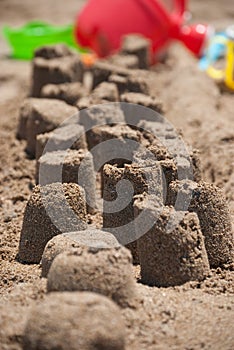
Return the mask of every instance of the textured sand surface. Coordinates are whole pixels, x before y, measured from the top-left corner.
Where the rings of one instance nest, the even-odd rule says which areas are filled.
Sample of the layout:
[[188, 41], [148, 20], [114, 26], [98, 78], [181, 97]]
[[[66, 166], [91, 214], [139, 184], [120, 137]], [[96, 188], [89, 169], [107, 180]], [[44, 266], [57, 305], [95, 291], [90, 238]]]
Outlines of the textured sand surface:
[[[29, 62], [10, 60], [7, 55], [10, 50], [0, 36], [0, 220], [0, 340], [0, 350], [22, 350], [22, 337], [30, 307], [46, 297], [46, 279], [40, 278], [41, 270], [39, 265], [25, 265], [16, 260], [24, 209], [35, 184], [35, 160], [28, 159], [25, 152], [26, 142], [17, 140], [15, 136], [18, 123], [19, 107], [30, 88], [30, 76], [31, 68]], [[137, 309], [121, 309], [126, 328], [126, 350], [198, 349], [229, 350], [234, 349], [234, 269], [212, 269], [208, 277], [202, 282], [189, 282], [181, 286], [165, 288], [149, 287], [139, 281], [139, 267], [135, 266], [134, 271], [137, 282], [137, 291], [140, 298]], [[200, 150], [200, 154], [204, 179], [223, 188], [234, 218], [234, 173], [233, 169], [234, 145], [233, 111], [234, 95], [220, 93], [215, 84], [197, 69], [197, 63], [180, 45], [171, 48], [167, 66], [157, 66], [155, 76], [152, 73], [151, 93], [161, 99], [165, 107], [168, 119], [177, 127], [182, 129], [185, 139]], [[30, 0], [0, 0], [0, 24], [21, 25], [32, 19], [48, 20], [53, 23], [67, 24], [71, 22], [79, 8], [84, 1], [74, 0], [65, 3], [61, 1], [43, 0], [37, 3]], [[232, 0], [216, 1], [192, 0], [191, 7], [195, 19], [207, 21], [221, 28], [233, 22], [234, 10]]]

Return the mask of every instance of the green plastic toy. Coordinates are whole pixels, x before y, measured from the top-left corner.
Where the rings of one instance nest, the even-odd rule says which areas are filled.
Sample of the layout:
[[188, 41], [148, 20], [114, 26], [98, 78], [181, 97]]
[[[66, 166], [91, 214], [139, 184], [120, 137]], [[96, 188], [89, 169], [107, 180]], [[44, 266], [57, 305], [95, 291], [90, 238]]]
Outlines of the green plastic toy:
[[68, 46], [77, 50], [82, 53], [87, 52], [76, 44], [73, 33], [74, 27], [73, 25], [57, 26], [50, 25], [47, 23], [39, 21], [33, 21], [20, 28], [11, 28], [7, 26], [4, 26], [3, 33], [12, 48], [12, 57], [19, 59], [32, 59], [36, 49], [44, 45], [49, 45], [61, 43], [67, 44]]

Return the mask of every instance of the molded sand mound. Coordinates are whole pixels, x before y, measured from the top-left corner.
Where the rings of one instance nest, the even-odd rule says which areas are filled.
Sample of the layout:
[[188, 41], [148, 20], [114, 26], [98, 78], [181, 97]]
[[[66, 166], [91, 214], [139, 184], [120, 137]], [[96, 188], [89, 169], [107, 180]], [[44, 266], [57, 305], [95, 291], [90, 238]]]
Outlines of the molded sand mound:
[[53, 84], [48, 84], [43, 87], [41, 91], [41, 97], [45, 98], [49, 98], [62, 100], [67, 103], [73, 105], [75, 105], [80, 98], [85, 96], [89, 93], [88, 92], [84, 85], [79, 82], [72, 82], [74, 83]]
[[95, 88], [91, 94], [92, 95], [94, 99], [100, 100], [104, 100], [112, 102], [117, 102], [119, 99], [119, 93], [116, 84], [108, 82], [102, 82]]
[[66, 184], [54, 183], [43, 187], [39, 186], [34, 187], [33, 192], [28, 202], [25, 210], [23, 223], [21, 233], [19, 248], [19, 259], [25, 262], [32, 263], [39, 263], [41, 259], [46, 243], [52, 238], [57, 235], [64, 232], [68, 232], [85, 229], [87, 225], [86, 207], [84, 191], [81, 187], [74, 183]]
[[60, 254], [55, 258], [49, 271], [47, 285], [48, 292], [59, 291], [92, 291], [109, 297], [122, 307], [134, 306], [136, 302], [136, 287], [132, 271], [132, 259], [130, 251], [123, 247], [119, 247], [106, 249], [82, 247], [78, 247], [72, 251], [68, 251]]
[[33, 60], [32, 85], [31, 90], [31, 95], [34, 97], [40, 97], [42, 88], [46, 85], [51, 83], [55, 84], [59, 84], [67, 82], [77, 82], [82, 80], [83, 76], [83, 66], [80, 60], [78, 55], [75, 54], [64, 45], [56, 45], [54, 46], [45, 46], [37, 50], [35, 54], [35, 58]]
[[154, 97], [144, 94], [140, 93], [128, 92], [129, 93], [125, 93], [120, 96], [120, 101], [123, 102], [133, 104], [141, 105], [151, 109], [158, 113], [163, 113], [163, 108], [162, 103], [158, 98]]
[[47, 244], [45, 248], [43, 253], [41, 262], [42, 268], [42, 277], [46, 277], [48, 273], [52, 263], [56, 256], [63, 252], [84, 246], [94, 247], [102, 249], [103, 248], [110, 248], [119, 246], [118, 242], [114, 236], [111, 233], [95, 229], [88, 229], [83, 231], [71, 232], [67, 233], [53, 237]]
[[[65, 150], [69, 147], [69, 148], [77, 150], [84, 149], [82, 150], [87, 150], [87, 145], [84, 127], [76, 123], [75, 125], [73, 124], [64, 125], [54, 131], [37, 135], [36, 144], [36, 158], [37, 160], [41, 157], [46, 146], [47, 146], [46, 151], [50, 151]], [[46, 143], [49, 141], [49, 144]]]
[[44, 301], [33, 307], [30, 313], [23, 337], [23, 350], [49, 350], [53, 349], [68, 350], [125, 350], [125, 333], [124, 324], [118, 306], [109, 299], [103, 296], [93, 293], [66, 292], [62, 293], [52, 293], [46, 297]]
[[151, 222], [150, 229], [142, 236], [138, 239], [137, 244], [141, 269], [141, 278], [144, 283], [164, 287], [179, 285], [191, 280], [202, 280], [209, 274], [209, 265], [204, 243], [204, 239], [200, 228], [199, 221], [195, 213], [181, 212], [176, 212], [173, 208], [167, 207], [161, 208], [153, 196], [151, 197], [138, 196], [134, 203], [135, 214], [138, 215], [144, 210], [144, 214], [142, 227], [146, 227]]
[[[232, 261], [234, 253], [231, 218], [227, 203], [221, 190], [212, 184], [204, 182], [197, 183], [187, 180], [182, 181], [178, 181], [170, 183], [169, 192], [169, 203], [175, 206], [177, 210], [183, 210], [183, 206], [190, 211], [197, 213], [200, 223], [202, 232], [204, 236], [206, 249], [211, 267], [217, 267]], [[179, 193], [179, 200], [175, 200]]]
[[85, 194], [88, 212], [93, 212], [96, 206], [95, 193], [95, 175], [94, 170], [93, 157], [91, 153], [87, 151], [83, 150], [70, 150], [62, 151], [47, 152], [40, 157], [37, 164], [37, 171], [36, 176], [37, 182], [40, 182], [40, 185], [47, 185], [51, 183], [59, 182], [66, 183], [75, 183], [81, 186], [85, 190]]
[[[161, 185], [162, 175], [160, 167], [156, 163], [149, 167], [144, 167], [144, 165], [136, 164], [125, 164], [124, 168], [120, 168], [107, 164], [104, 166], [103, 173], [103, 200], [104, 198], [103, 226], [105, 230], [118, 233], [118, 228], [131, 222], [134, 218], [133, 199], [134, 195], [141, 194], [145, 192], [150, 192], [158, 195], [158, 200], [162, 202], [162, 183]], [[128, 228], [127, 233], [125, 229], [125, 235], [124, 239], [121, 243], [127, 246], [130, 250], [133, 257], [133, 261], [135, 264], [139, 263], [138, 250], [136, 244], [136, 235], [134, 226]], [[122, 187], [117, 187], [122, 182]]]
[[137, 56], [139, 61], [139, 68], [144, 69], [145, 69], [149, 68], [150, 60], [149, 51], [150, 53], [150, 45], [151, 45], [150, 41], [142, 36], [131, 34], [133, 35], [127, 35], [123, 38], [122, 47], [122, 51], [123, 53], [128, 55], [128, 54], [132, 55], [132, 54]]
[[24, 103], [21, 109], [20, 116], [20, 120], [18, 128], [18, 135], [22, 138], [26, 137], [27, 141], [27, 151], [31, 156], [35, 157], [36, 149], [36, 139], [37, 135], [42, 133], [49, 132], [53, 130], [59, 126], [67, 119], [73, 116], [77, 115], [77, 109], [71, 106], [60, 100], [44, 99], [30, 98]]

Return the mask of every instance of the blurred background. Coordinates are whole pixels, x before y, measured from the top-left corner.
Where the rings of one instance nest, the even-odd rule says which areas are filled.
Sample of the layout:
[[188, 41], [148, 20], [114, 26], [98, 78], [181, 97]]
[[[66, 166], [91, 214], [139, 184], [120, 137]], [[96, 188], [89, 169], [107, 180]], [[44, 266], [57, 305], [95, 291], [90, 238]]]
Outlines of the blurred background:
[[[80, 8], [85, 4], [86, 0], [42, 0], [38, 1], [28, 0], [0, 0], [0, 29], [3, 25], [8, 24], [14, 26], [20, 26], [32, 20], [38, 20], [47, 21], [53, 24], [68, 24], [73, 23]], [[222, 29], [231, 24], [234, 19], [234, 5], [233, 0], [189, 0], [189, 9], [192, 13], [192, 20], [202, 22], [202, 21], [214, 24], [217, 29]], [[9, 53], [9, 48], [1, 33], [0, 36], [0, 56], [5, 55]]]

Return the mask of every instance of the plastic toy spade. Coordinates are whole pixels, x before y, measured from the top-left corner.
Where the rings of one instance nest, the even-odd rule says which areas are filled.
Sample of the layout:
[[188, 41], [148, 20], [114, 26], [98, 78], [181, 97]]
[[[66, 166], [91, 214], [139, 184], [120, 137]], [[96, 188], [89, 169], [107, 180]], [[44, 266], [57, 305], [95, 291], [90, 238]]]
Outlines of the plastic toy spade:
[[[151, 40], [152, 44], [152, 63], [156, 56], [173, 40], [178, 40], [184, 43], [188, 49], [197, 56], [201, 56], [209, 33], [209, 27], [205, 25], [201, 24], [188, 25], [184, 23], [185, 19], [187, 0], [148, 0], [89, 0], [77, 17], [77, 24], [75, 30], [77, 42], [82, 46], [91, 48], [101, 57], [107, 56], [120, 48], [122, 37], [128, 34], [140, 34]], [[168, 7], [168, 1], [170, 4], [170, 10]]]
[[27, 59], [31, 59], [33, 56], [35, 50], [40, 46], [60, 43], [64, 43], [71, 47], [75, 48], [82, 52], [81, 48], [78, 47], [74, 39], [74, 25], [57, 26], [53, 26], [43, 22], [33, 21], [20, 28], [11, 28], [7, 26], [3, 27], [3, 32], [5, 36], [9, 42], [13, 50], [12, 55], [14, 58]]

